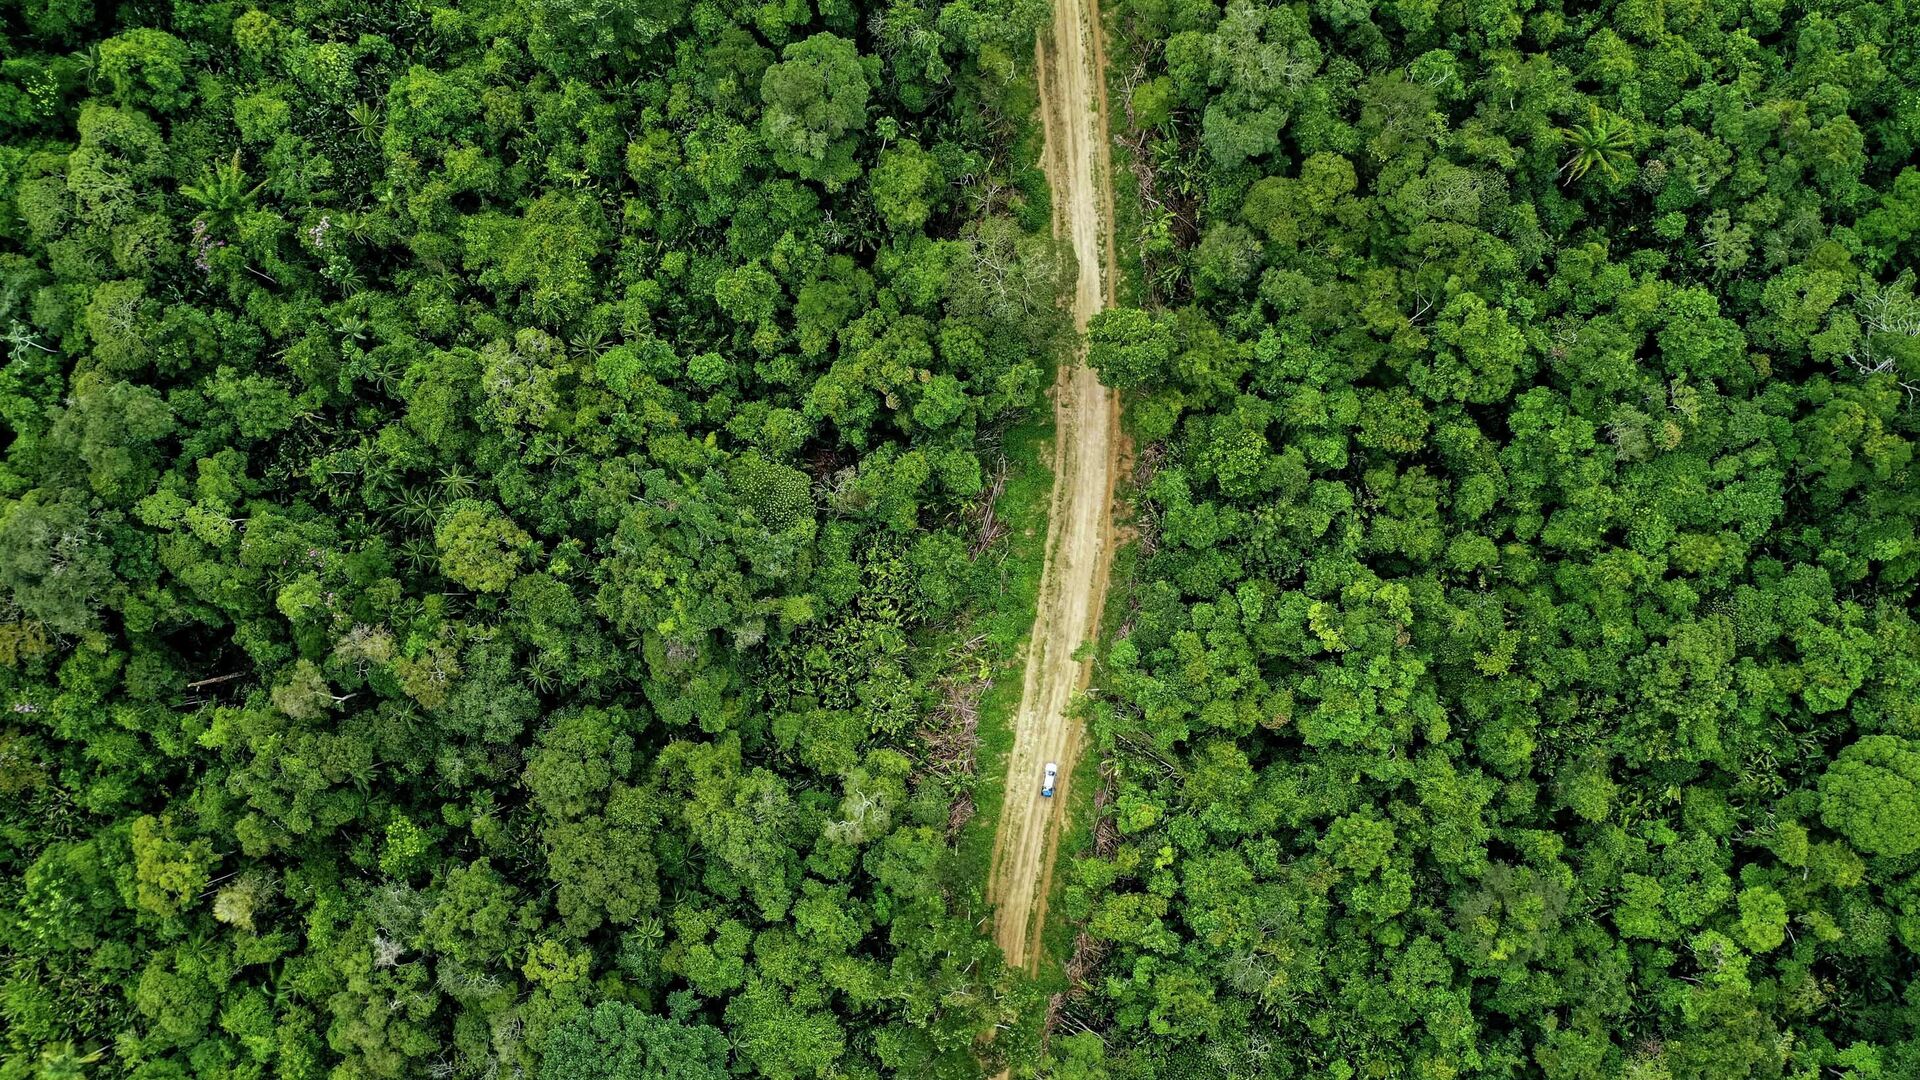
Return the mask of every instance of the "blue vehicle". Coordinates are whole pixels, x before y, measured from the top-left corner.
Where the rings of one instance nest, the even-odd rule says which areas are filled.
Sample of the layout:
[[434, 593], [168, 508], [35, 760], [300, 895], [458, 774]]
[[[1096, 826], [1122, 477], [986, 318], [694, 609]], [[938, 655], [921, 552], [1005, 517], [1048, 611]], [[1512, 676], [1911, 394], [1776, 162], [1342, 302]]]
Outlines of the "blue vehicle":
[[1053, 798], [1058, 771], [1057, 763], [1049, 762], [1045, 765], [1042, 792], [1042, 797]]

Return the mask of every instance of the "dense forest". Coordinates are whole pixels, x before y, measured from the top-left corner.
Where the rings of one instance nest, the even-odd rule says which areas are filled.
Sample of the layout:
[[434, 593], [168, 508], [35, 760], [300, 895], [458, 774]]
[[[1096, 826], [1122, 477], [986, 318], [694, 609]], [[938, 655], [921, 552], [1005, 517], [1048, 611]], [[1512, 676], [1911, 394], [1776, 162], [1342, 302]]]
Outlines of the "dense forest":
[[1920, 164], [1920, 6], [1912, 0], [1117, 0], [1105, 10], [1125, 305], [1094, 317], [1085, 355], [1126, 402], [1132, 521], [1087, 702], [1092, 813], [1054, 908], [1066, 977], [1012, 973], [983, 930], [982, 867], [967, 838], [980, 762], [971, 703], [1015, 658], [1023, 617], [1007, 554], [1008, 433], [1035, 418], [1070, 335], [1058, 302], [1074, 266], [1050, 233], [1030, 58], [1050, 9], [1036, 0], [219, 0], [0, 0], [0, 1080], [966, 1078], [1011, 1066], [1054, 1080], [1899, 1080], [1920, 1076]]
[[971, 621], [1005, 590], [990, 512], [1007, 429], [1033, 415], [1066, 337], [1056, 301], [1068, 264], [1049, 237], [1029, 57], [1046, 8], [1029, 0], [877, 5], [833, 0], [290, 0], [16, 0], [0, 6], [0, 710], [0, 1078], [641, 1078], [974, 1076], [1007, 1046], [979, 1040], [1032, 1005], [978, 927], [980, 880], [956, 847], [973, 748], [932, 725], [944, 698], [989, 663]]
[[1135, 197], [1119, 246], [1137, 256], [1137, 295], [1090, 327], [1093, 364], [1131, 396], [1140, 537], [1132, 579], [1117, 583], [1093, 723], [1111, 832], [1074, 870], [1066, 906], [1085, 925], [1053, 1050], [1056, 1077], [1616, 1080], [1889, 1080], [1920, 1075], [1920, 631], [1913, 614], [1920, 559], [1920, 301], [1920, 9], [1907, 0], [1630, 0], [1579, 7], [1547, 0], [1125, 0], [1110, 13], [1117, 170]]

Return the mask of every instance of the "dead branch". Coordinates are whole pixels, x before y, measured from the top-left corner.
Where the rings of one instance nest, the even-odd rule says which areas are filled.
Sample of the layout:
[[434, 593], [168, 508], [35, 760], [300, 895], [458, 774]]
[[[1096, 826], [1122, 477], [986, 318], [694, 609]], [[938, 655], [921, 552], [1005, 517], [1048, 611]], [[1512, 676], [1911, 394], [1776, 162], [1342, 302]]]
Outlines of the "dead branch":
[[1004, 492], [1008, 471], [1008, 464], [1002, 459], [987, 490], [970, 511], [968, 517], [977, 517], [972, 530], [974, 537], [969, 546], [969, 561], [976, 560], [1009, 532], [1007, 525], [997, 518], [997, 503]]

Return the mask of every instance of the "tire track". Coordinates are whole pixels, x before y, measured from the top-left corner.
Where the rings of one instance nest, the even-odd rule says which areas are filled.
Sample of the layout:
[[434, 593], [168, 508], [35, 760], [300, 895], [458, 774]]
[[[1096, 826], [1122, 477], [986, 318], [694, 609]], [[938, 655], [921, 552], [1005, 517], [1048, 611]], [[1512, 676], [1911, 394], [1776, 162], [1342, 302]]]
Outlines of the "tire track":
[[[1080, 342], [1058, 374], [1052, 396], [1055, 408], [1054, 485], [1050, 507], [1045, 558], [1001, 813], [987, 892], [995, 912], [995, 938], [1012, 965], [1037, 972], [1043, 953], [1041, 935], [1081, 734], [1079, 722], [1066, 715], [1074, 696], [1086, 687], [1092, 662], [1073, 659], [1077, 650], [1096, 635], [1114, 541], [1110, 508], [1121, 446], [1118, 400], [1085, 362], [1084, 332], [1089, 319], [1113, 300], [1112, 200], [1103, 49], [1097, 0], [1057, 0], [1050, 31], [1035, 46], [1055, 235], [1070, 245], [1077, 265], [1072, 311]], [[1040, 796], [1042, 768], [1050, 760], [1061, 768], [1054, 799]]]

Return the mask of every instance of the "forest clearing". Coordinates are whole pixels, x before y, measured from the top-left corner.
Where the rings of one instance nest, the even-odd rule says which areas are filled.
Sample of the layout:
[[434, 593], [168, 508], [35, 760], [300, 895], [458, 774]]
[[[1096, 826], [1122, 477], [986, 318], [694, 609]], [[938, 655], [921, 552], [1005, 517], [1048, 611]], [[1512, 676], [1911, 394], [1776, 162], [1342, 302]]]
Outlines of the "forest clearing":
[[[1079, 722], [1068, 713], [1075, 694], [1086, 687], [1092, 659], [1078, 653], [1097, 629], [1114, 539], [1111, 502], [1121, 444], [1117, 398], [1085, 361], [1084, 331], [1089, 320], [1111, 302], [1111, 192], [1104, 75], [1097, 0], [1063, 0], [1055, 5], [1050, 32], [1035, 44], [1047, 173], [1052, 191], [1056, 234], [1070, 244], [1077, 268], [1071, 303], [1077, 341], [1063, 360], [1053, 390], [1056, 429], [1053, 460], [1055, 478], [1041, 588], [1030, 642], [989, 886], [989, 900], [994, 906], [995, 936], [1010, 964], [1032, 970], [1041, 963], [1041, 935], [1074, 765], [1081, 748]], [[1059, 762], [1060, 798], [1042, 799], [1037, 781], [1045, 762]]]

